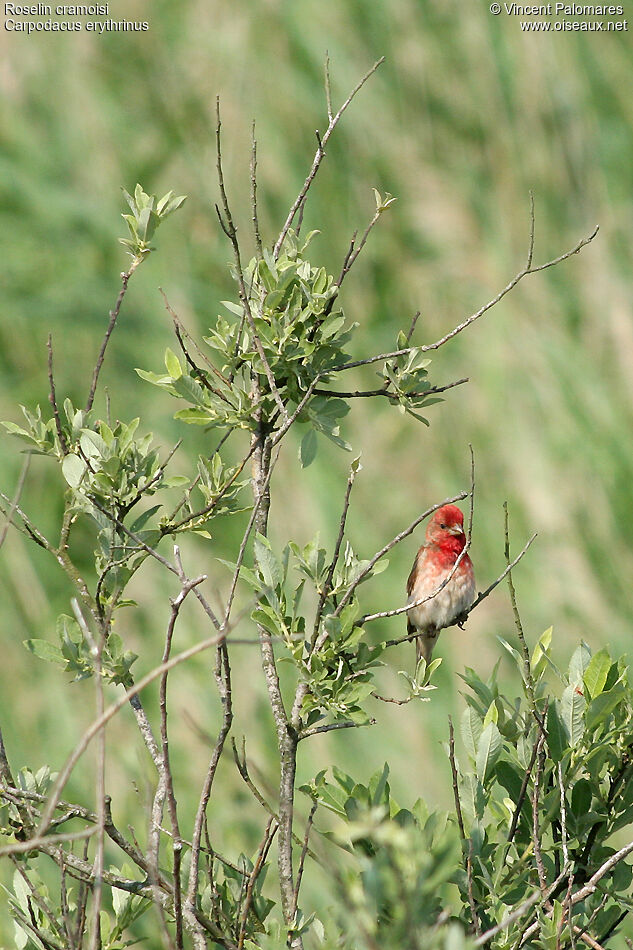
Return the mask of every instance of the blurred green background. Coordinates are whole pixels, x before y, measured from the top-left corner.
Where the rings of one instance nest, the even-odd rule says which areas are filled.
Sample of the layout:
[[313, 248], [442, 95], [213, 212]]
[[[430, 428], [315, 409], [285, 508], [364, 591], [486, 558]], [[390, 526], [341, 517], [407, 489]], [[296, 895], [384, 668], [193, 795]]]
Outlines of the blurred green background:
[[[525, 281], [477, 324], [437, 353], [429, 370], [434, 383], [471, 378], [430, 411], [430, 430], [381, 403], [356, 400], [343, 433], [363, 459], [350, 514], [350, 536], [360, 556], [369, 556], [426, 507], [469, 485], [469, 441], [477, 459], [477, 500], [472, 554], [481, 588], [503, 569], [503, 500], [509, 500], [515, 551], [534, 530], [540, 536], [515, 576], [526, 631], [532, 642], [553, 623], [557, 656], [566, 657], [579, 638], [626, 652], [633, 618], [631, 529], [633, 522], [633, 362], [632, 277], [633, 145], [632, 49], [629, 33], [522, 33], [518, 17], [491, 16], [487, 2], [449, 0], [220, 2], [134, 2], [110, 9], [114, 19], [149, 20], [147, 33], [25, 36], [0, 30], [0, 258], [2, 262], [0, 418], [20, 421], [18, 403], [47, 406], [46, 337], [53, 332], [57, 394], [85, 402], [92, 367], [124, 266], [121, 186], [189, 194], [187, 205], [157, 233], [158, 250], [132, 279], [103, 373], [116, 417], [140, 416], [165, 448], [185, 438], [172, 472], [187, 473], [187, 453], [204, 450], [206, 434], [179, 427], [171, 417], [177, 405], [135, 376], [134, 366], [157, 370], [174, 337], [157, 287], [161, 285], [190, 331], [202, 336], [234, 289], [227, 266], [231, 251], [215, 217], [214, 100], [221, 95], [227, 186], [247, 257], [251, 252], [249, 195], [250, 121], [258, 123], [260, 219], [265, 240], [273, 241], [313, 158], [316, 128], [325, 129], [323, 62], [329, 50], [334, 101], [340, 103], [361, 75], [383, 54], [387, 59], [342, 120], [310, 197], [303, 227], [321, 229], [311, 256], [337, 274], [352, 234], [373, 215], [373, 186], [397, 196], [344, 285], [343, 306], [360, 325], [354, 344], [355, 359], [393, 348], [398, 331], [421, 309], [415, 342], [432, 342], [497, 293], [525, 262], [531, 188], [536, 200], [536, 263], [564, 252], [600, 224], [600, 235], [581, 255]], [[69, 611], [69, 589], [53, 563], [11, 531], [0, 554], [1, 644], [0, 718], [13, 767], [59, 767], [92, 713], [92, 687], [83, 683], [68, 689], [61, 674], [25, 652], [25, 637], [53, 637], [56, 614]], [[377, 707], [377, 726], [302, 745], [301, 778], [334, 761], [363, 781], [389, 758], [394, 791], [404, 806], [423, 794], [434, 805], [449, 804], [446, 714], [462, 712], [458, 673], [471, 664], [484, 676], [502, 653], [496, 637], [515, 638], [505, 588], [499, 588], [470, 619], [466, 630], [445, 632], [437, 652], [445, 658], [431, 704]], [[273, 541], [335, 538], [350, 456], [322, 444], [315, 464], [301, 474], [294, 440], [283, 453], [271, 512]], [[219, 712], [207, 660], [172, 675], [172, 741], [183, 789], [201, 781]], [[265, 783], [275, 784], [276, 766], [257, 651], [247, 646], [234, 648], [236, 735], [249, 731], [251, 759]], [[116, 818], [141, 824], [153, 774], [124, 714], [112, 727], [111, 790]], [[164, 578], [149, 564], [133, 585], [142, 610], [121, 615], [120, 628], [147, 671], [159, 659], [167, 613]], [[229, 851], [252, 848], [263, 823], [227, 760], [219, 777], [231, 794], [209, 810], [217, 841]], [[55, 530], [62, 490], [59, 474], [48, 460], [33, 459], [23, 505], [44, 532]], [[363, 610], [397, 607], [422, 532], [393, 551], [388, 570], [362, 591]], [[221, 599], [228, 577], [215, 558], [234, 554], [237, 532], [219, 523], [212, 541], [186, 548], [185, 564], [209, 573], [209, 593]], [[2, 435], [0, 487], [11, 496], [22, 462], [17, 441]], [[413, 649], [399, 649], [381, 674], [381, 692], [398, 691], [398, 669], [411, 669]], [[182, 647], [205, 634], [204, 620], [193, 608], [183, 615]], [[379, 639], [404, 633], [402, 617], [371, 629]], [[347, 378], [357, 389], [376, 384], [372, 367]], [[89, 775], [68, 790], [91, 801]], [[9, 936], [0, 899], [0, 945], [11, 946]], [[315, 879], [309, 885], [318, 901], [327, 892]]]

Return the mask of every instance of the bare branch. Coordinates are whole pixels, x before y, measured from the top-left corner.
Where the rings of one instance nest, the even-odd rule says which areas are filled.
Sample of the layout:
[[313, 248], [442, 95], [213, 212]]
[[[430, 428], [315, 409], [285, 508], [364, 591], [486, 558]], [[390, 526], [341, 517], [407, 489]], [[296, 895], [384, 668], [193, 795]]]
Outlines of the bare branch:
[[255, 136], [255, 123], [253, 120], [252, 129], [251, 173], [251, 203], [253, 230], [257, 252], [257, 257], [261, 260], [263, 256], [262, 242], [259, 225], [257, 203], [257, 182], [256, 178], [257, 162], [257, 144]]
[[530, 227], [528, 251], [526, 266], [526, 270], [529, 272], [532, 266], [534, 248], [535, 232], [534, 193], [530, 189], [529, 193], [530, 211]]
[[596, 237], [599, 229], [597, 226], [589, 236], [580, 240], [573, 248], [561, 255], [541, 265], [524, 267], [510, 280], [508, 284], [489, 301], [446, 334], [434, 343], [413, 347], [407, 347], [360, 360], [353, 361], [339, 365], [333, 371], [339, 372], [406, 355], [414, 351], [419, 352], [426, 352], [438, 349], [473, 323], [498, 303], [528, 274], [533, 274], [557, 265], [578, 253]]
[[[324, 389], [314, 389], [315, 394], [334, 397], [347, 398], [355, 398], [384, 397], [393, 401], [397, 401], [400, 397], [399, 394], [391, 392], [383, 388], [378, 389], [362, 391], [357, 390], [353, 391], [343, 391]], [[468, 383], [470, 378], [465, 377], [442, 386], [430, 387], [426, 390], [415, 391], [406, 394], [407, 398], [421, 398], [444, 392], [458, 386]]]
[[53, 369], [53, 357], [52, 334], [49, 333], [47, 342], [48, 358], [49, 399], [50, 404], [52, 406], [56, 429], [62, 452], [65, 456], [68, 451], [66, 439], [62, 428], [56, 396]]
[[31, 454], [29, 451], [25, 456], [13, 499], [10, 503], [5, 516], [5, 523], [0, 530], [0, 548], [2, 548], [6, 538], [7, 534], [19, 505], [24, 488], [30, 465], [31, 459]]
[[246, 288], [241, 260], [241, 253], [225, 187], [222, 164], [221, 138], [220, 100], [216, 97], [216, 134], [217, 156], [217, 173], [225, 219], [224, 222], [218, 208], [218, 217], [223, 228], [233, 247], [240, 299], [243, 307], [252, 337], [267, 378], [271, 393], [278, 407], [283, 419], [287, 420], [287, 412], [278, 390], [274, 377], [255, 326], [249, 300], [249, 295]]
[[238, 950], [242, 950], [245, 941], [248, 916], [252, 904], [255, 885], [265, 863], [271, 845], [278, 828], [278, 823], [274, 817], [270, 817], [267, 824], [262, 842], [260, 846], [253, 870], [248, 879], [243, 907], [241, 917], [238, 940]]
[[517, 633], [521, 646], [523, 658], [524, 672], [524, 677], [529, 699], [531, 711], [537, 718], [535, 692], [529, 652], [522, 625], [517, 603], [510, 565], [509, 518], [507, 501], [503, 504], [504, 512], [504, 528], [505, 544], [504, 548], [506, 561], [509, 569], [507, 574], [511, 605], [513, 611]]
[[39, 835], [24, 841], [19, 841], [6, 846], [0, 847], [0, 857], [15, 854], [21, 854], [26, 853], [32, 850], [37, 850], [45, 846], [60, 844], [90, 838], [98, 832], [99, 828], [95, 826], [76, 832], [72, 832], [53, 835]]
[[633, 851], [633, 842], [630, 842], [605, 861], [591, 877], [588, 882], [571, 896], [571, 904], [573, 905], [583, 900], [588, 897], [596, 891], [599, 881], [617, 865], [621, 861]]
[[231, 727], [233, 718], [231, 683], [231, 673], [226, 642], [222, 640], [218, 646], [214, 674], [222, 704], [223, 714], [222, 724], [215, 744], [202, 788], [193, 829], [189, 878], [186, 903], [193, 910], [196, 900], [203, 824], [218, 764], [223, 751], [226, 739]]
[[545, 895], [547, 891], [547, 880], [541, 850], [541, 840], [539, 824], [539, 798], [540, 788], [543, 766], [543, 746], [545, 739], [545, 735], [540, 732], [537, 742], [536, 769], [532, 799], [532, 814], [533, 818], [532, 829], [532, 842], [536, 867], [537, 869], [541, 890], [545, 903]]
[[[276, 260], [296, 214], [303, 203], [310, 188], [316, 176], [325, 153], [325, 146], [343, 114], [353, 99], [367, 81], [384, 61], [382, 56], [371, 68], [356, 85], [337, 113], [329, 118], [328, 127], [319, 142], [311, 168], [298, 195], [291, 208], [273, 250], [273, 255]], [[326, 97], [328, 101], [328, 114], [331, 109], [331, 100], [329, 92], [329, 61], [326, 61]]]
[[363, 726], [376, 724], [376, 720], [370, 717], [365, 723], [361, 723], [350, 721], [339, 721], [309, 728], [301, 732], [298, 738], [299, 741], [318, 734], [322, 734], [341, 729], [356, 728]]
[[452, 776], [455, 807], [459, 830], [462, 841], [466, 838], [464, 826], [458, 786], [458, 776], [455, 757], [455, 746], [454, 731], [452, 717], [448, 716], [449, 728], [449, 758]]
[[[103, 714], [92, 723], [84, 733], [59, 774], [52, 791], [46, 808], [42, 816], [39, 832], [40, 836], [44, 834], [50, 825], [52, 817], [62, 791], [74, 767], [85, 751], [92, 740], [105, 724], [128, 703], [131, 698], [136, 695], [152, 682], [166, 672], [212, 646], [216, 645], [224, 639], [224, 634], [208, 638], [183, 651], [168, 661], [157, 666], [126, 691], [122, 697], [106, 709]], [[207, 576], [203, 575], [195, 581], [200, 584]]]
[[94, 369], [89, 393], [85, 408], [86, 413], [91, 410], [94, 402], [99, 376], [104, 360], [107, 347], [118, 318], [123, 300], [127, 290], [129, 280], [143, 258], [135, 258], [132, 263], [129, 270], [121, 274], [122, 283], [114, 309], [110, 313], [110, 318]]
[[308, 850], [308, 845], [310, 833], [313, 824], [314, 816], [318, 806], [318, 801], [314, 800], [309, 814], [304, 837], [304, 841], [299, 862], [295, 887], [294, 904], [295, 915], [296, 914], [300, 889], [304, 870], [305, 860]]

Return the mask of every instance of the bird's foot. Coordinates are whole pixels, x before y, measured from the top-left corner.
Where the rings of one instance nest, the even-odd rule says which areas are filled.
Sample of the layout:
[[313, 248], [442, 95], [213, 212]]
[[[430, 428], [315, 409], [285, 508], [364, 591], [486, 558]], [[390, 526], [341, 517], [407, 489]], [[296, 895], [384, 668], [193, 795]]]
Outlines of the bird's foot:
[[468, 619], [468, 612], [464, 610], [456, 619], [456, 623], [459, 628], [463, 630], [465, 624]]

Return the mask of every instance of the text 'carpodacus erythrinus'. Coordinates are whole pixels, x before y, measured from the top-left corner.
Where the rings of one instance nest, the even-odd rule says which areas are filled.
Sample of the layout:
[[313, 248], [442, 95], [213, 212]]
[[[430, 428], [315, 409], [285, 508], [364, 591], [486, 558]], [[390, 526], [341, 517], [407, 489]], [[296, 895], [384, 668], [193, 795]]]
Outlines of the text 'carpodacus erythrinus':
[[[438, 509], [433, 515], [427, 527], [425, 543], [419, 550], [407, 583], [408, 603], [413, 604], [430, 597], [450, 574], [466, 543], [463, 525], [463, 512], [456, 506], [451, 503]], [[475, 596], [475, 582], [472, 561], [466, 552], [447, 584], [432, 597], [421, 604], [411, 607], [407, 613], [408, 621], [407, 628], [408, 634], [419, 633], [416, 642], [416, 654], [418, 662], [421, 656], [429, 663], [439, 631], [455, 622], [473, 603]]]

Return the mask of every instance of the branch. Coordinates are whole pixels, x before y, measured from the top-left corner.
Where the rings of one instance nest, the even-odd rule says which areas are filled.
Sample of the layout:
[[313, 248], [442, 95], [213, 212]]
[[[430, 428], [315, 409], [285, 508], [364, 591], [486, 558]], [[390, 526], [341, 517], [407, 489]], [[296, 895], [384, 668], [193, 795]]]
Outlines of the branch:
[[245, 941], [248, 916], [253, 900], [254, 890], [255, 885], [268, 855], [269, 850], [279, 826], [275, 818], [270, 817], [267, 824], [264, 835], [251, 875], [249, 876], [241, 918], [238, 939], [238, 950], [242, 950]]
[[121, 274], [122, 283], [115, 306], [114, 310], [110, 311], [110, 317], [109, 322], [97, 359], [94, 369], [90, 390], [86, 404], [85, 411], [88, 412], [92, 409], [96, 392], [99, 376], [103, 363], [107, 347], [118, 318], [123, 300], [127, 290], [129, 280], [143, 258], [135, 258], [132, 263], [129, 270]]
[[528, 263], [510, 281], [504, 288], [478, 310], [471, 315], [434, 343], [413, 347], [407, 347], [368, 358], [345, 363], [333, 368], [332, 372], [339, 372], [406, 355], [412, 352], [426, 352], [438, 349], [464, 330], [498, 303], [527, 275], [536, 273], [557, 265], [578, 253], [587, 245], [593, 241], [599, 230], [598, 225], [589, 236], [580, 240], [572, 249], [545, 263], [537, 266], [532, 266], [533, 238], [533, 229], [531, 225]]
[[[129, 700], [140, 692], [148, 685], [163, 674], [183, 662], [219, 643], [223, 640], [226, 634], [222, 634], [208, 638], [183, 651], [168, 661], [157, 666], [126, 691], [122, 697], [106, 709], [102, 715], [93, 721], [83, 735], [67, 760], [56, 781], [47, 805], [42, 817], [39, 832], [40, 836], [44, 834], [50, 825], [53, 814], [58, 803], [61, 792], [77, 762], [81, 757], [94, 737], [110, 719], [124, 707]], [[207, 576], [203, 575], [196, 582], [201, 583]]]
[[364, 725], [374, 725], [377, 720], [370, 718], [364, 723], [359, 723], [351, 721], [343, 721], [326, 724], [309, 728], [299, 734], [298, 740], [300, 741], [313, 735], [326, 733], [336, 730], [351, 728], [357, 728]]
[[218, 645], [214, 675], [222, 703], [223, 715], [222, 725], [215, 744], [202, 788], [193, 830], [191, 852], [191, 860], [187, 898], [187, 904], [192, 912], [195, 907], [197, 890], [203, 825], [216, 771], [233, 718], [231, 683], [231, 672], [226, 641], [222, 640]]
[[320, 165], [325, 154], [325, 146], [343, 114], [356, 95], [367, 81], [384, 61], [382, 56], [371, 68], [356, 85], [348, 97], [335, 115], [331, 116], [331, 100], [329, 78], [329, 59], [326, 59], [326, 94], [329, 119], [328, 126], [323, 136], [318, 139], [318, 145], [311, 168], [298, 195], [291, 208], [273, 249], [273, 255], [276, 260], [296, 214], [303, 203], [319, 169]]
[[257, 203], [257, 182], [256, 178], [257, 160], [257, 144], [255, 136], [255, 123], [253, 120], [252, 129], [251, 175], [251, 205], [253, 229], [258, 259], [262, 260], [263, 254], [262, 242], [259, 225]]
[[222, 165], [221, 139], [220, 101], [218, 96], [216, 100], [216, 124], [217, 168], [218, 180], [225, 219], [224, 221], [216, 205], [222, 228], [229, 239], [233, 247], [238, 285], [240, 298], [258, 355], [262, 363], [269, 385], [271, 393], [280, 411], [282, 418], [287, 419], [287, 412], [278, 390], [273, 374], [256, 329], [245, 284], [237, 233], [229, 206], [224, 180]]
[[545, 738], [545, 734], [540, 732], [537, 742], [537, 750], [536, 761], [537, 765], [532, 798], [532, 810], [533, 814], [532, 833], [532, 840], [535, 862], [542, 894], [546, 902], [545, 895], [547, 891], [547, 880], [541, 850], [541, 841], [538, 810], [539, 810], [539, 795], [543, 764], [543, 756], [542, 751]]
[[299, 893], [301, 885], [306, 857], [308, 850], [308, 845], [310, 833], [313, 824], [314, 816], [318, 806], [318, 801], [314, 800], [307, 821], [297, 875], [294, 898], [294, 904], [295, 916], [297, 910]]
[[[361, 391], [343, 391], [324, 389], [314, 389], [315, 394], [320, 395], [344, 398], [366, 398], [370, 397], [381, 396], [391, 400], [398, 400], [400, 395], [381, 388], [380, 389]], [[450, 383], [442, 386], [432, 387], [426, 390], [413, 392], [405, 394], [408, 399], [415, 398], [420, 398], [444, 392], [453, 388], [469, 382], [469, 378], [465, 377]]]
[[507, 501], [503, 504], [504, 512], [504, 528], [505, 544], [504, 548], [506, 561], [508, 565], [508, 585], [517, 634], [520, 642], [523, 656], [524, 672], [524, 678], [532, 713], [538, 720], [534, 687], [534, 681], [531, 668], [530, 656], [525, 637], [517, 604], [516, 595], [510, 567], [510, 550], [508, 505]]
[[616, 866], [621, 861], [633, 851], [633, 842], [630, 842], [613, 855], [601, 865], [599, 869], [594, 873], [585, 886], [581, 888], [572, 895], [570, 901], [571, 905], [578, 903], [594, 893], [600, 880]]
[[453, 790], [456, 813], [460, 835], [462, 842], [466, 838], [464, 826], [458, 786], [458, 776], [455, 757], [455, 748], [454, 731], [452, 717], [448, 716], [449, 728], [449, 759], [451, 767], [453, 786]]
[[10, 503], [5, 516], [5, 523], [0, 531], [0, 549], [5, 541], [7, 534], [19, 505], [30, 466], [31, 454], [29, 451], [25, 456], [13, 499]]
[[53, 357], [52, 336], [49, 332], [47, 343], [48, 357], [49, 400], [53, 410], [56, 429], [61, 449], [64, 456], [68, 453], [68, 446], [62, 429], [58, 406], [56, 396], [53, 369]]

